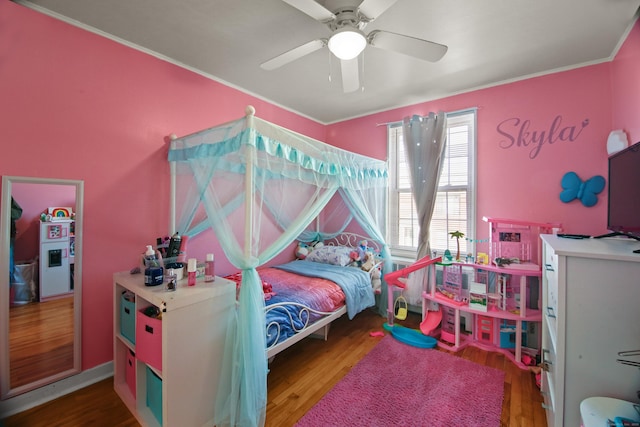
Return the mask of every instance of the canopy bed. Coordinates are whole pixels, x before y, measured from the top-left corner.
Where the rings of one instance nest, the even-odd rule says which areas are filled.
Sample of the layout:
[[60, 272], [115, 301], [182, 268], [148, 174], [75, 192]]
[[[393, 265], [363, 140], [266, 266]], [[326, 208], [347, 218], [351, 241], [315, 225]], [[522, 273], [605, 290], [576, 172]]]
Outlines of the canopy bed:
[[[263, 266], [283, 251], [290, 250], [295, 241], [326, 241], [342, 234], [354, 219], [369, 240], [378, 243], [379, 256], [388, 272], [391, 266], [388, 249], [384, 241], [384, 218], [386, 205], [387, 171], [385, 162], [342, 150], [257, 118], [253, 107], [247, 107], [246, 117], [172, 140], [168, 156], [171, 168], [171, 220], [175, 231], [190, 238], [202, 233], [213, 233], [230, 262], [241, 272], [237, 309], [230, 323], [223, 364], [227, 367], [215, 400], [215, 425], [264, 425], [267, 387], [267, 345], [265, 311], [265, 288], [260, 274], [268, 274]], [[327, 312], [332, 314], [315, 322], [313, 328], [304, 328], [304, 334], [295, 334], [278, 343], [271, 355], [328, 323], [345, 312], [352, 316], [359, 309], [352, 309], [348, 302]], [[306, 316], [314, 317], [317, 313], [306, 312]], [[379, 299], [384, 303], [386, 294]]]
[[345, 314], [351, 319], [359, 312], [374, 305], [374, 292], [380, 289], [380, 283], [382, 263], [379, 259], [380, 247], [376, 242], [369, 242], [372, 260], [370, 263], [354, 262], [350, 255], [362, 240], [362, 236], [351, 233], [342, 233], [329, 241], [322, 247], [302, 259], [272, 267], [259, 268], [258, 273], [262, 281], [265, 292], [265, 326], [267, 345], [267, 356], [269, 360], [283, 350], [312, 334], [326, 340], [331, 322]]

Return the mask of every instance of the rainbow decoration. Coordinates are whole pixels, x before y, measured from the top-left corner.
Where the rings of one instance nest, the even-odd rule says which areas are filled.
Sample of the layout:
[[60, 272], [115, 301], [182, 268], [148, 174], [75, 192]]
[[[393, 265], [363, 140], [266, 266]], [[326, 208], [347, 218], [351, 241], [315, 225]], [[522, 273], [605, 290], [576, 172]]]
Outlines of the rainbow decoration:
[[52, 218], [63, 219], [71, 218], [72, 212], [72, 208], [70, 207], [49, 207], [48, 210], [49, 216], [50, 214]]

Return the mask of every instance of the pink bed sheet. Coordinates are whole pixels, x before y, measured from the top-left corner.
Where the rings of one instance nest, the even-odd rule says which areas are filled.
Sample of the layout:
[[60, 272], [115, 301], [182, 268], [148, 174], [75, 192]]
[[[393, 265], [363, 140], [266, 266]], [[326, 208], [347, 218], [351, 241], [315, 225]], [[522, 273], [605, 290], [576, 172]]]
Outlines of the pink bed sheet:
[[276, 268], [267, 267], [267, 268], [258, 269], [258, 273], [263, 281], [271, 285], [273, 295], [266, 304], [291, 301], [302, 303], [310, 307], [320, 311], [330, 312], [342, 307], [345, 303], [345, 296], [339, 285], [327, 279], [307, 277], [302, 276]]

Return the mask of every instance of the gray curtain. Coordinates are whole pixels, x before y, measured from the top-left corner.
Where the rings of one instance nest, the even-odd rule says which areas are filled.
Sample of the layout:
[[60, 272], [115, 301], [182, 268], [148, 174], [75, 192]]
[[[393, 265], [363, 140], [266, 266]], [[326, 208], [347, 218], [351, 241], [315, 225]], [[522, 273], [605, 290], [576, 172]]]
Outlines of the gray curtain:
[[427, 117], [415, 116], [403, 118], [403, 134], [407, 161], [409, 165], [413, 195], [416, 206], [420, 229], [417, 259], [430, 255], [429, 226], [433, 213], [441, 169], [441, 161], [445, 146], [446, 124], [446, 116], [444, 112], [430, 113]]

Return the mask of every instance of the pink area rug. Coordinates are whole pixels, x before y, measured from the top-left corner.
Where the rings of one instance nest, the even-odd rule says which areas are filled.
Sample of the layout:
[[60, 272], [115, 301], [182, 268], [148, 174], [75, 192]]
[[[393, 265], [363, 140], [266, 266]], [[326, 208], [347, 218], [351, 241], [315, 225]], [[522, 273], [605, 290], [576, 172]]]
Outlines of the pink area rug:
[[484, 427], [499, 426], [503, 399], [504, 372], [496, 369], [487, 367], [432, 349], [421, 349], [404, 344], [387, 335], [327, 394], [297, 423], [296, 427], [363, 426], [369, 427], [378, 426], [478, 426]]

